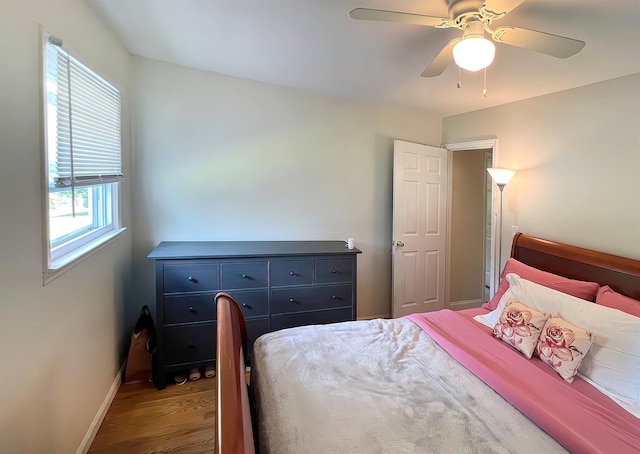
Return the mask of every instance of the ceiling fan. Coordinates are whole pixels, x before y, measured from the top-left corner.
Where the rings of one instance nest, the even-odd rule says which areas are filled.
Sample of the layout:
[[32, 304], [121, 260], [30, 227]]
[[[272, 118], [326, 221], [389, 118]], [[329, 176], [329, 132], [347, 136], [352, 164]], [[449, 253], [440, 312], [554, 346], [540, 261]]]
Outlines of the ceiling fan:
[[525, 0], [448, 0], [448, 18], [429, 16], [405, 12], [358, 8], [351, 11], [350, 15], [353, 19], [379, 21], [428, 26], [439, 28], [457, 28], [463, 31], [463, 35], [450, 41], [429, 64], [420, 76], [427, 77], [440, 76], [453, 59], [459, 67], [472, 71], [486, 68], [493, 60], [495, 45], [483, 37], [485, 31], [490, 35], [493, 41], [535, 51], [560, 58], [566, 58], [580, 52], [585, 45], [583, 41], [547, 33], [510, 26], [505, 26], [494, 29], [491, 26], [493, 22], [503, 18], [509, 12], [521, 4]]

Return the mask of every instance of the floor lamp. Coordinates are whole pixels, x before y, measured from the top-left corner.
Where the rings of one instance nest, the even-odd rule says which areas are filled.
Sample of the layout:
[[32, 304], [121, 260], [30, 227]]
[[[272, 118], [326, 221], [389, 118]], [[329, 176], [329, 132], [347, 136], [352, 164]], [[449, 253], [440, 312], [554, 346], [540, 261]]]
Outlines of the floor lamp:
[[493, 180], [500, 190], [499, 225], [498, 250], [498, 272], [502, 272], [501, 261], [502, 257], [501, 253], [502, 247], [502, 232], [503, 202], [503, 192], [504, 188], [510, 181], [516, 172], [515, 170], [499, 168], [486, 168]]

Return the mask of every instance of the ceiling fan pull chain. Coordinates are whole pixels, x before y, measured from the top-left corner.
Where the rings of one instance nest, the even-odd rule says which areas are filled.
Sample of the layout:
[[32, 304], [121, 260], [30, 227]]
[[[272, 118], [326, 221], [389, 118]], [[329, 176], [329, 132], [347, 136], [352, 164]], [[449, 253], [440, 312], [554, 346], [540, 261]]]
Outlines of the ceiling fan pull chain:
[[457, 88], [461, 88], [461, 83], [460, 76], [461, 70], [459, 66], [458, 67], [458, 77]]
[[484, 77], [483, 94], [486, 99], [487, 92], [486, 85], [486, 81], [487, 69], [485, 66], [484, 71]]

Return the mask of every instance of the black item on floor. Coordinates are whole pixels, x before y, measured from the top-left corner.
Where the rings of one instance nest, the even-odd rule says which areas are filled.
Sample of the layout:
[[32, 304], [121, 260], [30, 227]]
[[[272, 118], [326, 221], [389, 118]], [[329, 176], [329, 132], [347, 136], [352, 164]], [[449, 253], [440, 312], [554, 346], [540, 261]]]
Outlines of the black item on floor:
[[132, 335], [126, 367], [124, 383], [128, 383], [151, 382], [153, 375], [153, 362], [152, 358], [155, 351], [155, 344], [156, 340], [155, 329], [151, 315], [148, 307], [144, 305], [141, 310], [140, 315], [134, 327]]

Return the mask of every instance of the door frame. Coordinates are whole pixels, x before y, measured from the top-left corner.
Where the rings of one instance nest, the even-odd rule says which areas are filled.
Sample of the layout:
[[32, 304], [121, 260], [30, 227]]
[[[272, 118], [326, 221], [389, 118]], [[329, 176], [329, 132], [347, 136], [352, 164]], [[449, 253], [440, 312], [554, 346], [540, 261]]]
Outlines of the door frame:
[[[498, 269], [497, 253], [498, 249], [496, 240], [497, 236], [498, 210], [499, 205], [496, 201], [499, 194], [494, 184], [492, 187], [492, 204], [491, 211], [492, 215], [491, 232], [491, 241], [490, 268], [491, 272], [490, 289], [490, 298], [494, 295], [498, 287], [500, 270]], [[495, 166], [498, 161], [498, 156], [499, 150], [497, 138], [491, 138], [462, 142], [446, 143], [441, 147], [447, 149], [449, 153], [460, 151], [483, 149], [490, 149], [492, 152], [492, 165]], [[450, 205], [447, 215], [446, 257], [450, 259], [451, 249], [451, 216], [452, 208]], [[450, 306], [450, 260], [447, 260], [447, 268], [445, 274], [445, 300]], [[451, 200], [452, 194], [452, 171], [453, 159], [448, 159], [448, 167], [449, 177], [448, 186], [448, 200]]]

